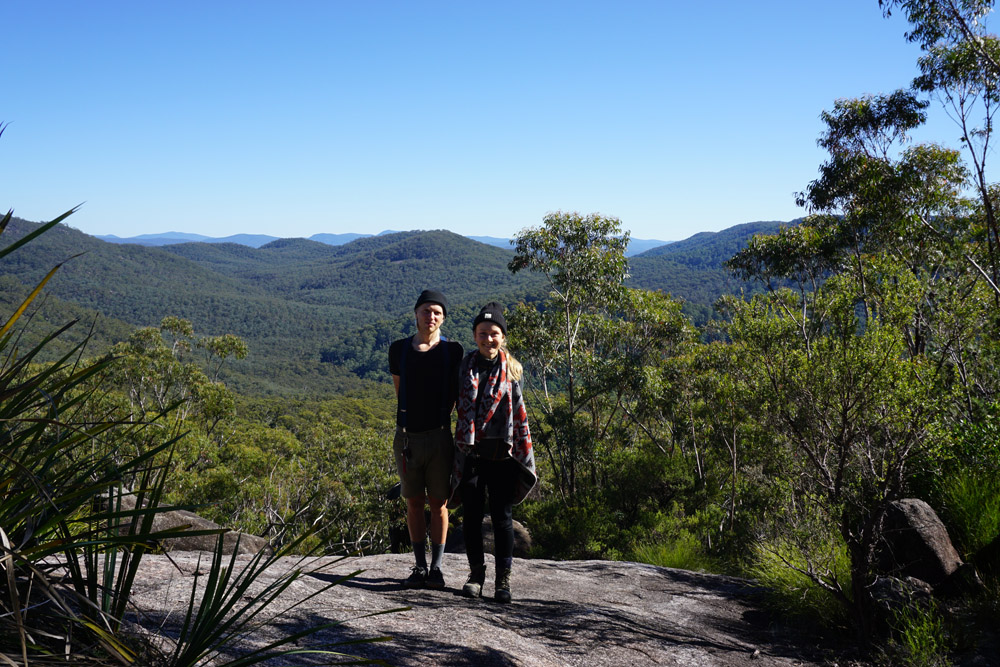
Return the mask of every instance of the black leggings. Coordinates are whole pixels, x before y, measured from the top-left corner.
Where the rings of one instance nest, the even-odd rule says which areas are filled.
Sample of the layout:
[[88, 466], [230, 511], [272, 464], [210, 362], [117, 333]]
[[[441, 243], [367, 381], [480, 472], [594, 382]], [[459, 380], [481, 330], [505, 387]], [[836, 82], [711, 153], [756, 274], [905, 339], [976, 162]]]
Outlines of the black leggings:
[[517, 476], [517, 463], [511, 458], [496, 461], [479, 459], [474, 466], [467, 465], [461, 488], [461, 496], [464, 507], [463, 531], [468, 560], [471, 567], [479, 567], [484, 563], [483, 524], [487, 495], [494, 534], [494, 554], [498, 567], [510, 567], [514, 543], [512, 509]]

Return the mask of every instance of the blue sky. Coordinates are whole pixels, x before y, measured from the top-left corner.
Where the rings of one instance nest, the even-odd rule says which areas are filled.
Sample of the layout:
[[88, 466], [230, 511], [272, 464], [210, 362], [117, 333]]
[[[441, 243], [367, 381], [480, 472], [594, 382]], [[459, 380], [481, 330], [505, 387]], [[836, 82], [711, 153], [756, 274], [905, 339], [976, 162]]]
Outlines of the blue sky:
[[[916, 73], [917, 47], [906, 42], [903, 16], [883, 19], [877, 0], [804, 0], [689, 2], [467, 2], [184, 0], [164, 2], [6, 0], [3, 9], [0, 121], [9, 124], [0, 141], [0, 207], [28, 220], [45, 221], [82, 202], [68, 224], [87, 233], [124, 236], [171, 231], [221, 236], [244, 232], [282, 236], [442, 228], [466, 235], [510, 236], [557, 210], [616, 215], [635, 238], [672, 240], [755, 220], [789, 220], [802, 214], [793, 197], [815, 177], [824, 155], [814, 142], [822, 128], [818, 115], [838, 99], [906, 87]], [[919, 137], [954, 145], [957, 132], [935, 105], [928, 128]]]

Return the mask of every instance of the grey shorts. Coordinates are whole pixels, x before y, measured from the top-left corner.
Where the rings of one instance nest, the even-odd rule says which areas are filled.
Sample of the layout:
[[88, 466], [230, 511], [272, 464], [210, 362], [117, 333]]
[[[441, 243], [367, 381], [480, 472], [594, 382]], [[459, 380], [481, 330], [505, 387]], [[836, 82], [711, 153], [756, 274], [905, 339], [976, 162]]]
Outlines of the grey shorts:
[[397, 428], [393, 442], [393, 448], [397, 469], [401, 482], [401, 495], [405, 498], [427, 495], [438, 500], [447, 500], [449, 496], [454, 453], [453, 437], [449, 429], [442, 428], [419, 433], [409, 433]]

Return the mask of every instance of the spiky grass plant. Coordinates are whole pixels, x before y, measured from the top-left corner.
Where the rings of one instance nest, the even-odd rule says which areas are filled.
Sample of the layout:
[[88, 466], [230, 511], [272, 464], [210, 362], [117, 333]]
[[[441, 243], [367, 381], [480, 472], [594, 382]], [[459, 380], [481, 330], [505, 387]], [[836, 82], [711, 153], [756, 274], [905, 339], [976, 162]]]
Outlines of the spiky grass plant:
[[632, 560], [653, 565], [702, 572], [719, 572], [720, 568], [718, 563], [705, 553], [704, 549], [697, 537], [685, 530], [681, 530], [673, 540], [653, 542], [641, 544], [635, 547], [631, 556]]
[[846, 590], [850, 590], [850, 570], [846, 546], [839, 540], [828, 538], [826, 544], [819, 542], [809, 558], [802, 550], [788, 540], [761, 541], [753, 549], [752, 559], [747, 566], [747, 574], [768, 590], [767, 600], [770, 606], [785, 615], [815, 621], [820, 625], [831, 627], [847, 627], [849, 623], [844, 606], [815, 581], [815, 574], [821, 572], [825, 579], [838, 579]]
[[[360, 569], [335, 578], [309, 595], [275, 607], [284, 592], [305, 574], [316, 574], [343, 561], [345, 556], [334, 560], [320, 560], [315, 568], [309, 564], [310, 558], [294, 555], [312, 533], [304, 533], [272, 554], [260, 552], [241, 565], [237, 561], [236, 549], [226, 560], [220, 536], [203, 589], [199, 594], [197, 577], [177, 640], [169, 661], [171, 665], [225, 664], [231, 667], [244, 667], [275, 658], [285, 658], [292, 655], [324, 653], [337, 660], [336, 664], [358, 664], [381, 661], [363, 660], [342, 651], [360, 640], [311, 640], [307, 646], [296, 645], [301, 640], [343, 624], [340, 620], [309, 627], [246, 651], [231, 661], [223, 661], [223, 652], [242, 645], [252, 644], [254, 638], [272, 618], [281, 618], [307, 601], [360, 574]], [[286, 566], [276, 578], [251, 593], [251, 589], [264, 571], [281, 567], [286, 558], [294, 561], [291, 567]], [[405, 610], [401, 608], [362, 614], [363, 617]], [[364, 638], [361, 642], [387, 641], [389, 637]]]
[[949, 657], [949, 643], [944, 616], [933, 606], [905, 605], [893, 612], [893, 637], [883, 651], [886, 659], [892, 664], [908, 667], [944, 667], [953, 664]]
[[[223, 561], [221, 534], [205, 587], [193, 586], [186, 622], [172, 654], [162, 654], [150, 643], [143, 643], [124, 621], [141, 561], [164, 538], [177, 535], [178, 531], [155, 533], [152, 529], [154, 515], [169, 509], [160, 505], [176, 435], [153, 420], [139, 422], [123, 417], [101, 416], [91, 403], [100, 392], [105, 368], [115, 360], [88, 364], [83, 356], [86, 339], [54, 361], [43, 360], [48, 346], [75, 323], [56, 329], [31, 346], [21, 349], [16, 324], [58, 269], [56, 265], [0, 327], [0, 664], [40, 665], [63, 664], [87, 665], [130, 664], [193, 666], [215, 657], [214, 664], [224, 664], [221, 649], [239, 641], [304, 571], [296, 566], [257, 593], [249, 588], [276, 559], [288, 555], [297, 541], [272, 556], [258, 555], [236, 573], [235, 560]], [[314, 626], [232, 659], [231, 665], [248, 665], [302, 650], [290, 646], [330, 626]], [[72, 210], [0, 250], [0, 261], [67, 218]], [[340, 665], [345, 657], [336, 641], [307, 649]], [[135, 509], [124, 509], [120, 501], [126, 492], [136, 495]], [[13, 217], [9, 211], [0, 221], [0, 238]], [[147, 442], [142, 448], [125, 447], [138, 441]]]
[[971, 468], [964, 468], [955, 471], [945, 477], [942, 482], [942, 492], [943, 512], [951, 534], [963, 557], [967, 558], [991, 542], [1000, 532], [1000, 481], [994, 471]]

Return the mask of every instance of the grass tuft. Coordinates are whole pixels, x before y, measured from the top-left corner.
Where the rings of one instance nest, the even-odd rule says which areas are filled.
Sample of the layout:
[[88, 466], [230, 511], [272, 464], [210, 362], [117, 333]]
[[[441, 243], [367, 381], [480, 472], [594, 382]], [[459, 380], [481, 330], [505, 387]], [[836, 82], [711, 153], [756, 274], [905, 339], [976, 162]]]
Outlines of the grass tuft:
[[635, 546], [629, 559], [638, 562], [663, 567], [702, 572], [719, 572], [718, 562], [706, 554], [700, 541], [693, 535], [687, 531], [681, 530], [676, 539], [666, 542], [647, 543]]

